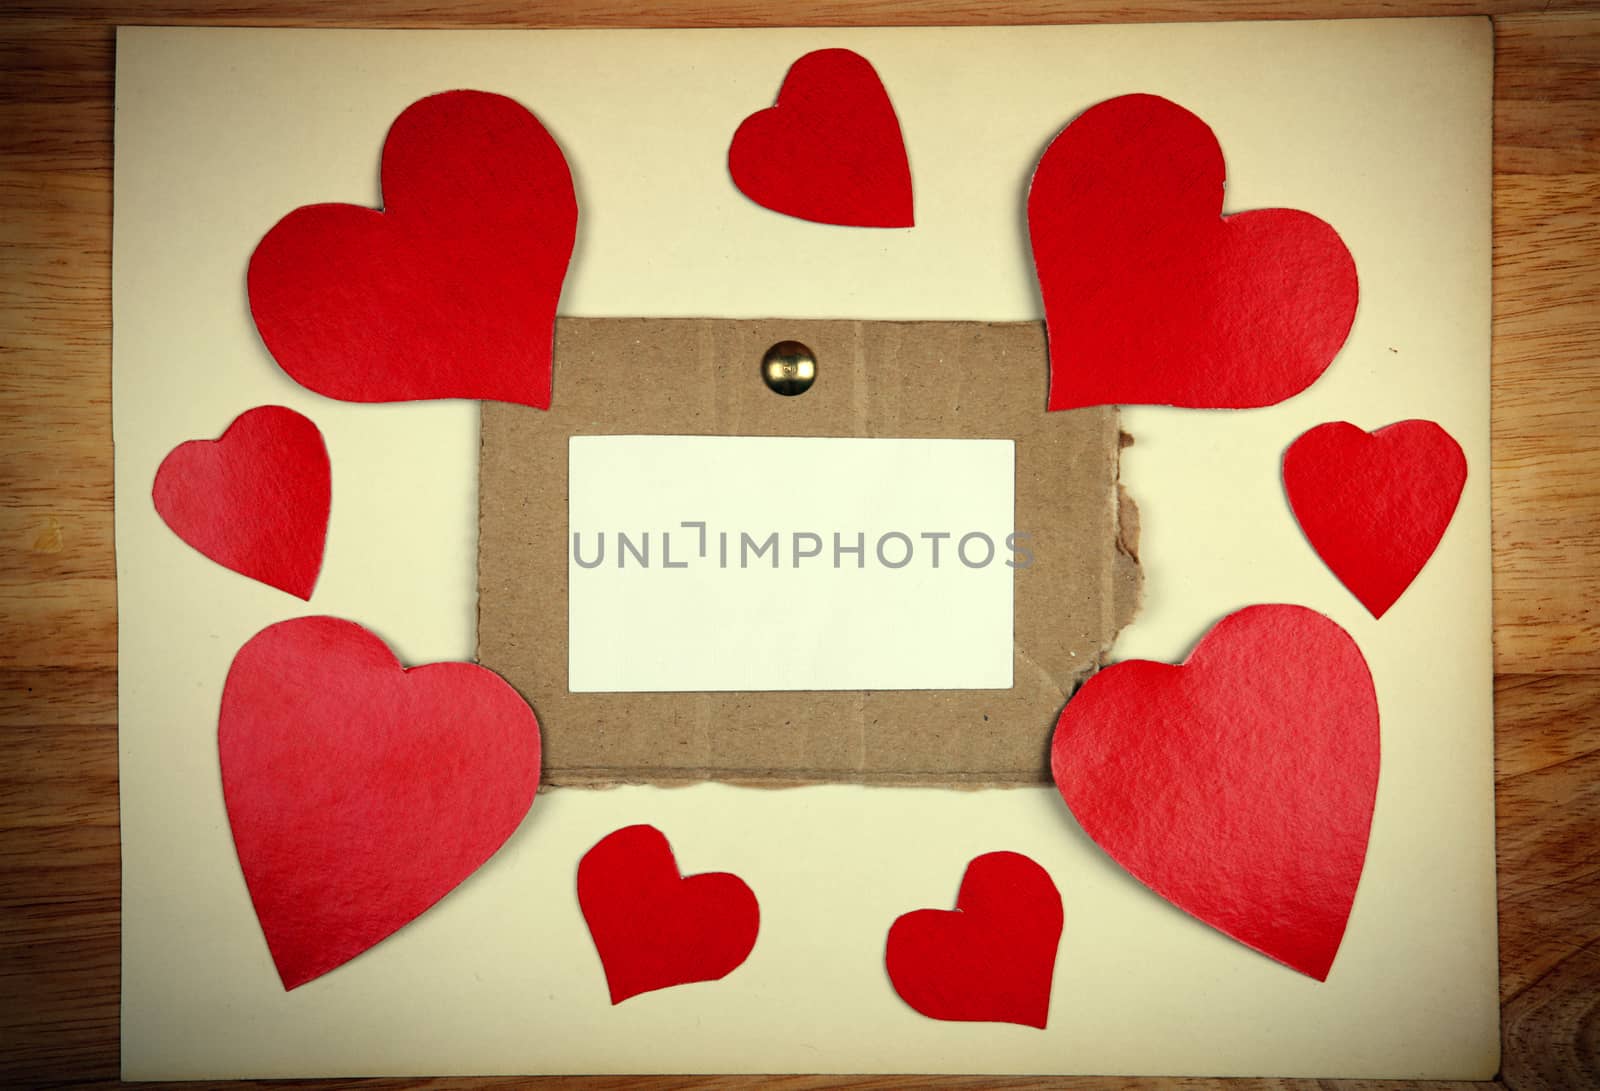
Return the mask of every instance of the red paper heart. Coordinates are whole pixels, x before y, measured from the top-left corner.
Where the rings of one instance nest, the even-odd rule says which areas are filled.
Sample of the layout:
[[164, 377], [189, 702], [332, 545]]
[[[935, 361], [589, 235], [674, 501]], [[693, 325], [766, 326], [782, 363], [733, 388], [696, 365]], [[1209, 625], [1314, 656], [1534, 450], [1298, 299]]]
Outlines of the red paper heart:
[[267, 943], [286, 989], [292, 989], [354, 958], [419, 916], [485, 863], [519, 825], [535, 797], [540, 773], [540, 733], [534, 713], [510, 685], [485, 668], [469, 663], [435, 663], [404, 670], [381, 639], [354, 623], [330, 617], [306, 617], [271, 625], [252, 638], [236, 655], [225, 683], [218, 731], [224, 796], [240, 864]]
[[869, 61], [852, 51], [838, 48], [809, 52], [792, 65], [780, 89], [776, 105], [747, 117], [737, 129], [729, 149], [729, 169], [736, 186], [754, 202], [780, 213], [815, 222], [858, 227], [909, 227], [914, 225], [911, 175], [899, 123], [887, 93]]
[[158, 514], [176, 535], [205, 556], [231, 570], [309, 601], [323, 560], [331, 497], [330, 463], [322, 435], [314, 423], [295, 411], [275, 405], [251, 409], [235, 419], [217, 441], [198, 440], [182, 443], [168, 454], [157, 471], [151, 495]]
[[1356, 642], [1330, 618], [1296, 605], [1261, 605], [1240, 610], [1217, 623], [1181, 666], [1145, 661], [1124, 661], [1093, 676], [1068, 703], [1056, 725], [1051, 764], [1057, 786], [1084, 831], [1121, 866], [1166, 900], [1239, 941], [1303, 973], [1325, 981], [1342, 938], [1364, 862], [1379, 770], [1379, 714], [1371, 676]]
[[1206, 123], [1174, 103], [1152, 95], [1127, 95], [1093, 106], [1061, 131], [1046, 150], [1033, 176], [1027, 204], [1031, 241], [1046, 315], [1050, 364], [1049, 410], [1104, 404], [1152, 403], [1205, 408], [1242, 408], [1275, 404], [1306, 388], [1323, 372], [1342, 346], [1353, 322], [1359, 292], [1353, 259], [1333, 229], [1311, 214], [1272, 208], [1221, 217], [1226, 172], [1220, 147]]
[[249, 263], [248, 286], [252, 314], [264, 343], [282, 368], [300, 384], [330, 397], [359, 403], [452, 398], [488, 399], [549, 408], [553, 323], [560, 290], [573, 246], [577, 212], [570, 172], [560, 148], [534, 115], [507, 97], [475, 91], [452, 91], [423, 99], [404, 110], [389, 131], [382, 154], [383, 211], [345, 204], [307, 205], [288, 214], [263, 237]]
[[650, 825], [633, 825], [609, 834], [586, 853], [579, 864], [577, 886], [580, 905], [604, 969], [613, 1005], [641, 993], [686, 983], [720, 979], [742, 964], [754, 946], [759, 928], [759, 906], [753, 893], [741, 879], [728, 873], [707, 873], [681, 878], [666, 836]]
[[1290, 505], [1309, 542], [1333, 572], [1376, 618], [1382, 616], [1417, 576], [1435, 550], [1455, 512], [1467, 475], [1466, 459], [1458, 443], [1442, 428], [1429, 420], [1405, 420], [1368, 433], [1347, 422], [1325, 423], [1303, 434], [1288, 448], [1283, 459], [1283, 480]]
[[1030, 858], [1013, 852], [993, 852], [972, 859], [963, 878], [954, 911], [923, 909], [901, 915], [889, 930], [885, 963], [894, 989], [908, 1005], [928, 1017], [944, 1020], [1009, 1022], [1042, 1028], [1046, 1027], [1056, 954], [1063, 923], [1062, 901], [1048, 873]]

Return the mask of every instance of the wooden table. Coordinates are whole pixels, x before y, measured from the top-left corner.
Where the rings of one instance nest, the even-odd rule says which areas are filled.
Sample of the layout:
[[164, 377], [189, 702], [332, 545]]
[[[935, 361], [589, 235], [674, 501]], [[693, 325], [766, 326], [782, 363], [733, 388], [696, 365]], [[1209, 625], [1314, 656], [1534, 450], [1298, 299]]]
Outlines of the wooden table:
[[[0, 1024], [0, 1084], [109, 1086], [118, 1076], [119, 908], [115, 587], [110, 396], [110, 283], [113, 27], [119, 23], [272, 25], [539, 26], [1003, 23], [1492, 14], [1496, 25], [1493, 486], [1503, 1085], [1517, 1089], [1600, 1087], [1600, 436], [1600, 5], [1571, 0], [1535, 5], [1519, 0], [1364, 0], [1262, 0], [992, 3], [799, 0], [782, 5], [734, 0], [473, 0], [440, 6], [396, 0], [207, 3], [202, 0], [21, 0], [0, 11], [0, 592]], [[1056, 1087], [1215, 1087], [1215, 1081], [1061, 1079]], [[586, 1080], [592, 1084], [680, 1086], [687, 1080]], [[1239, 1081], [1234, 1087], [1314, 1087], [1315, 1081]], [[789, 1087], [835, 1086], [839, 1078], [785, 1079]], [[427, 1086], [511, 1085], [510, 1081], [428, 1081]], [[894, 1086], [904, 1081], [859, 1078], [854, 1085]], [[948, 1084], [996, 1086], [996, 1081], [955, 1078]]]

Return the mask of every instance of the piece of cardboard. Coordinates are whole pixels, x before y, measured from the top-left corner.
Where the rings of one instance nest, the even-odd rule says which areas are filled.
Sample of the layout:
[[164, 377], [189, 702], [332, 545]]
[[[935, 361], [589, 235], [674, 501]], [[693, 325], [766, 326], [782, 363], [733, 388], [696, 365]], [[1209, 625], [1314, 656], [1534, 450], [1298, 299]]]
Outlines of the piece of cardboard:
[[[537, 710], [544, 733], [544, 782], [554, 785], [723, 781], [777, 785], [834, 782], [969, 786], [1047, 783], [1049, 733], [1068, 696], [1097, 669], [1116, 634], [1137, 610], [1140, 584], [1135, 508], [1117, 487], [1121, 434], [1114, 406], [1047, 414], [1044, 327], [1039, 323], [601, 318], [557, 320], [555, 391], [548, 413], [486, 402], [481, 421], [478, 659], [510, 681]], [[1013, 685], [1009, 690], [721, 693], [569, 693], [567, 683], [567, 457], [571, 435], [662, 434], [1009, 438], [1016, 441], [1016, 528], [1030, 533], [1034, 564], [1014, 572]], [[758, 366], [766, 349], [782, 340], [799, 340], [817, 356], [817, 382], [799, 397], [777, 396], [763, 384]]]

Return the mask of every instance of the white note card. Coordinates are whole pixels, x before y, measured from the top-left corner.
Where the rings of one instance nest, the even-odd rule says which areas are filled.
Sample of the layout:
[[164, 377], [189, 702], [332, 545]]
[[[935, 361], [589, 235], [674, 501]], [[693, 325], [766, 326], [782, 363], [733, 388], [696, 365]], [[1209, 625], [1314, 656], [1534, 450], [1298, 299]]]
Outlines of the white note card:
[[952, 689], [1008, 689], [1012, 683], [1012, 590], [1015, 567], [1029, 563], [1026, 531], [1014, 527], [1014, 442], [1006, 440], [660, 436], [582, 436], [569, 446], [569, 690], [576, 692]]

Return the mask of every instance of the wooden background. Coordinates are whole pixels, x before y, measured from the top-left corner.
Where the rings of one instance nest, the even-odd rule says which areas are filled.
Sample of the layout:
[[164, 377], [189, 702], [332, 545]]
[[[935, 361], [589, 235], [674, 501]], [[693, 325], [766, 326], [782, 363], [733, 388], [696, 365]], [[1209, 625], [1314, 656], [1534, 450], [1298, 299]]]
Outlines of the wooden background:
[[[1496, 27], [1493, 487], [1503, 1085], [1520, 1090], [1600, 1087], [1600, 536], [1600, 37], [1600, 4], [1577, 2], [1409, 0], [1164, 0], [1111, 2], [739, 2], [735, 0], [466, 0], [453, 6], [396, 0], [184, 2], [0, 0], [0, 748], [0, 1085], [108, 1087], [118, 1076], [119, 934], [115, 573], [113, 551], [110, 386], [110, 280], [113, 29], [116, 24], [353, 25], [431, 27], [961, 24], [1491, 14]], [[1049, 1085], [1076, 1088], [1206, 1088], [1217, 1081], [1063, 1079]], [[749, 1079], [592, 1079], [590, 1086], [745, 1086]], [[517, 1086], [558, 1081], [371, 1081], [371, 1088]], [[905, 1086], [905, 1079], [791, 1077], [782, 1086]], [[1236, 1081], [1229, 1088], [1311, 1088], [1317, 1081]], [[945, 1086], [1033, 1086], [1039, 1081], [955, 1079]]]

